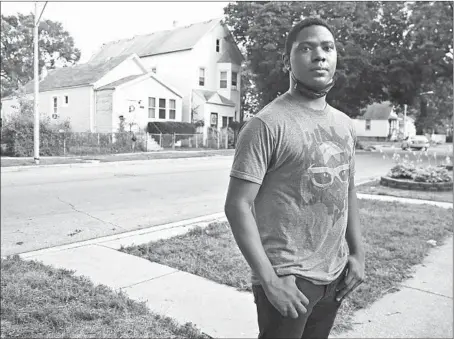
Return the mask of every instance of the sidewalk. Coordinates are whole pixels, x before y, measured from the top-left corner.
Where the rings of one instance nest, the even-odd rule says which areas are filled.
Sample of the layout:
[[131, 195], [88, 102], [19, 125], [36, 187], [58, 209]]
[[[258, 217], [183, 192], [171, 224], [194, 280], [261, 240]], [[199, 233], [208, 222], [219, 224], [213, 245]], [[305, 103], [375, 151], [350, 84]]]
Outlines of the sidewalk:
[[83, 156], [44, 156], [40, 157], [40, 165], [35, 165], [33, 157], [8, 157], [2, 156], [0, 159], [2, 173], [5, 169], [14, 170], [30, 168], [40, 168], [52, 166], [68, 167], [81, 166], [91, 166], [99, 164], [126, 161], [130, 162], [152, 160], [174, 159], [185, 158], [203, 157], [224, 156], [233, 156], [234, 149], [196, 149], [192, 150], [169, 150], [146, 152], [111, 154], [87, 155]]
[[[174, 223], [146, 230], [141, 230], [70, 245], [21, 254], [22, 258], [42, 261], [46, 265], [75, 270], [77, 275], [87, 276], [96, 284], [103, 284], [117, 290], [125, 291], [130, 298], [141, 301], [145, 300], [149, 308], [154, 312], [169, 316], [181, 323], [192, 322], [205, 333], [213, 337], [232, 338], [256, 338], [258, 334], [255, 305], [251, 293], [240, 292], [233, 288], [213, 282], [203, 278], [117, 251], [122, 246], [145, 243], [153, 240], [164, 239], [183, 233], [196, 226], [205, 227], [211, 222], [226, 220], [222, 213], [184, 222]], [[358, 311], [354, 316], [354, 330], [332, 338], [366, 338], [395, 337], [408, 338], [420, 337], [429, 338], [452, 338], [453, 334], [452, 302], [453, 246], [451, 237], [441, 246], [433, 250], [422, 265], [418, 266], [413, 277], [400, 285], [401, 291], [387, 295], [373, 304], [367, 309]], [[452, 204], [435, 203], [445, 208], [452, 208]], [[389, 197], [375, 196], [376, 200], [389, 200]], [[391, 200], [402, 201], [398, 197]]]

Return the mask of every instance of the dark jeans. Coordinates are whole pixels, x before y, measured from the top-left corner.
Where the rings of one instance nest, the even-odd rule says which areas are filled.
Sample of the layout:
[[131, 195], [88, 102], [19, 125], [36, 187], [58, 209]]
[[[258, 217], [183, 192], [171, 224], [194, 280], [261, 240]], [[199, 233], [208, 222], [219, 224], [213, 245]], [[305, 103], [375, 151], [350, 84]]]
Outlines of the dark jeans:
[[309, 304], [306, 308], [308, 313], [299, 316], [296, 320], [289, 317], [283, 317], [268, 300], [263, 289], [260, 285], [253, 285], [252, 287], [257, 308], [259, 331], [259, 339], [268, 338], [300, 338], [304, 339], [315, 338], [328, 338], [336, 316], [339, 307], [341, 303], [336, 301], [335, 297], [338, 286], [342, 283], [346, 273], [346, 268], [342, 273], [335, 281], [328, 285], [316, 285], [302, 278], [297, 278], [296, 283], [298, 287], [309, 300]]

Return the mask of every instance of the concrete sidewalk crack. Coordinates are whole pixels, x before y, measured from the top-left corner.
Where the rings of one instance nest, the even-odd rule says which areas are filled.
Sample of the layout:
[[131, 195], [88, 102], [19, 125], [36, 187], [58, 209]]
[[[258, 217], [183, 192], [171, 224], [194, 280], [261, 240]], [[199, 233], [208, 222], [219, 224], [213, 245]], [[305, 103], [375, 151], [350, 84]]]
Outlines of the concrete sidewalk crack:
[[122, 287], [120, 287], [120, 290], [129, 288], [140, 284], [154, 280], [167, 276], [180, 272], [179, 270], [175, 270], [175, 271], [158, 276], [148, 279], [142, 281], [129, 285]]
[[436, 295], [442, 297], [447, 298], [452, 300], [454, 298], [449, 296], [448, 296], [438, 293], [429, 291], [414, 287], [408, 286], [404, 284], [400, 284], [400, 286], [411, 289], [426, 293]]
[[63, 203], [64, 203], [70, 206], [73, 210], [82, 214], [84, 214], [94, 219], [102, 222], [103, 223], [109, 224], [113, 226], [121, 229], [125, 231], [127, 231], [128, 230], [118, 225], [111, 222], [105, 221], [90, 214], [86, 212], [79, 210], [72, 204], [68, 202], [64, 201], [58, 196], [57, 195], [57, 199]]

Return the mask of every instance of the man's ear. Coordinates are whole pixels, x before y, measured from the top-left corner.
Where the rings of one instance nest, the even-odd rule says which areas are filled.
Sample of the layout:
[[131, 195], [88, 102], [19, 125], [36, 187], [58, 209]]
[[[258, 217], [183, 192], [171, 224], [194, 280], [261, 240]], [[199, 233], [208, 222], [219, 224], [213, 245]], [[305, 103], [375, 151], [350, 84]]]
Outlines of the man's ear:
[[282, 60], [284, 64], [284, 70], [287, 72], [289, 72], [291, 67], [290, 66], [290, 62], [289, 57], [288, 55], [284, 53], [282, 56]]

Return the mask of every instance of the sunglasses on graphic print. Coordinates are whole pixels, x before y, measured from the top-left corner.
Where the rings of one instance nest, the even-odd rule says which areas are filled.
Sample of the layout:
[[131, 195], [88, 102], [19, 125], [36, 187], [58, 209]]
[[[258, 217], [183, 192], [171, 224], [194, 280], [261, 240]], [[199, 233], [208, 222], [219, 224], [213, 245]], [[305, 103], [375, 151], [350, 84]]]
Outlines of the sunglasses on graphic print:
[[322, 188], [326, 188], [332, 185], [336, 177], [342, 182], [347, 183], [349, 176], [349, 164], [345, 164], [335, 168], [323, 167], [312, 167], [308, 168], [308, 173], [310, 174], [312, 183], [317, 187]]

